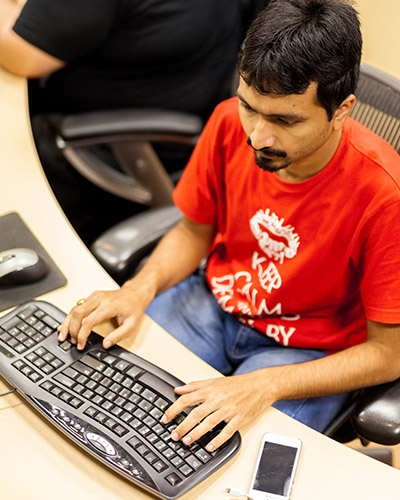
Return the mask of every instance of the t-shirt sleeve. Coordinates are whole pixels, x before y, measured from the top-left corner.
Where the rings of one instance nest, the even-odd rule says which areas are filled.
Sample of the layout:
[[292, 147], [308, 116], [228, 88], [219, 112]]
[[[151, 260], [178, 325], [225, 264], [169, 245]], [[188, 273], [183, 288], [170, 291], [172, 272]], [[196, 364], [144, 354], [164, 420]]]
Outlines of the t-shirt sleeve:
[[361, 238], [362, 244], [361, 258], [359, 265], [359, 270], [361, 277], [361, 296], [364, 309], [367, 318], [373, 321], [392, 324], [400, 323], [400, 265], [399, 261], [400, 253], [399, 247], [400, 237], [400, 201], [395, 201], [382, 209], [369, 219], [362, 231], [366, 238]]
[[61, 60], [68, 62], [88, 53], [104, 41], [112, 28], [116, 14], [119, 1], [112, 0], [50, 0], [27, 0], [17, 20], [14, 25], [13, 30], [22, 38], [36, 47]]
[[173, 194], [174, 201], [178, 208], [189, 218], [199, 223], [216, 225], [218, 217], [218, 198], [221, 192], [219, 187], [223, 161], [223, 149], [220, 138], [223, 138], [223, 127], [222, 123], [223, 119], [217, 107], [204, 129], [191, 157], [177, 186]]

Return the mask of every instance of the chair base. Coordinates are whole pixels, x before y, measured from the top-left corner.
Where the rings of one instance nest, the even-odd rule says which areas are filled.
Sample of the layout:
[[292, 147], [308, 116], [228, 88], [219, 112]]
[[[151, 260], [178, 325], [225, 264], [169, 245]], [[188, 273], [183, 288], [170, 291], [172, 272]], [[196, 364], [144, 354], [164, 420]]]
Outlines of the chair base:
[[385, 464], [391, 466], [393, 466], [393, 454], [391, 449], [387, 448], [380, 448], [358, 449], [357, 447], [356, 451], [357, 451], [364, 454]]

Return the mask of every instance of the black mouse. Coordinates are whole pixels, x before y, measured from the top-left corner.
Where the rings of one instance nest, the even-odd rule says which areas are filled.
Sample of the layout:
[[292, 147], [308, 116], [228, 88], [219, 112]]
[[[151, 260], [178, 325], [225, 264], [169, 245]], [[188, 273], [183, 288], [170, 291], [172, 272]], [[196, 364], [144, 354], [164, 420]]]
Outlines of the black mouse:
[[26, 284], [40, 280], [49, 272], [49, 264], [43, 257], [33, 250], [26, 248], [14, 248], [0, 252], [0, 286], [9, 286], [22, 284]]

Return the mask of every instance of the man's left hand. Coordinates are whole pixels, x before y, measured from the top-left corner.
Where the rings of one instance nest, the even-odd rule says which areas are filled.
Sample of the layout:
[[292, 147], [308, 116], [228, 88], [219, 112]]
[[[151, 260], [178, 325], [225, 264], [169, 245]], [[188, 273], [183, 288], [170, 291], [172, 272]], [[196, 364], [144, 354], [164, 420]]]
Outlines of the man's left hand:
[[191, 444], [216, 426], [221, 422], [227, 423], [219, 434], [207, 444], [206, 450], [211, 452], [218, 448], [232, 436], [236, 430], [240, 429], [261, 414], [264, 409], [274, 402], [273, 398], [269, 400], [265, 385], [265, 379], [259, 371], [246, 374], [189, 383], [183, 386], [175, 388], [175, 392], [181, 396], [171, 405], [162, 418], [162, 423], [167, 423], [188, 407], [194, 407], [189, 414], [176, 428], [170, 436], [175, 442], [182, 438], [183, 443], [187, 445]]

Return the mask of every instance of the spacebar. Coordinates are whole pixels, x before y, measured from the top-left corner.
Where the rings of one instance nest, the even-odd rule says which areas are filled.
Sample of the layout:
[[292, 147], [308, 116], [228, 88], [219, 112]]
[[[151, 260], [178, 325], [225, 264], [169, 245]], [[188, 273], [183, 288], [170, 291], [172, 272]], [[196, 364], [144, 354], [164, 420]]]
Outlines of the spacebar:
[[173, 386], [167, 383], [155, 375], [150, 372], [145, 372], [140, 376], [138, 380], [142, 383], [164, 396], [171, 401], [174, 401], [177, 397], [175, 392]]

